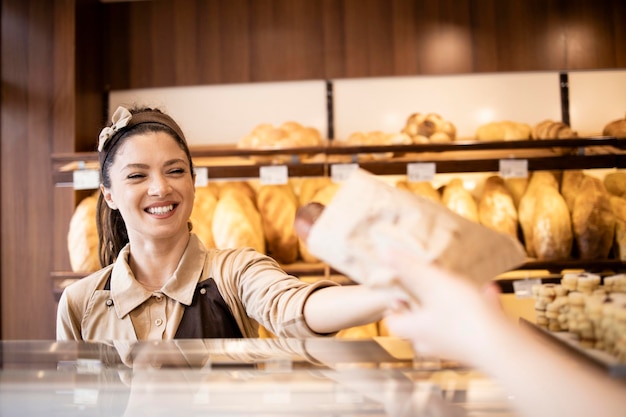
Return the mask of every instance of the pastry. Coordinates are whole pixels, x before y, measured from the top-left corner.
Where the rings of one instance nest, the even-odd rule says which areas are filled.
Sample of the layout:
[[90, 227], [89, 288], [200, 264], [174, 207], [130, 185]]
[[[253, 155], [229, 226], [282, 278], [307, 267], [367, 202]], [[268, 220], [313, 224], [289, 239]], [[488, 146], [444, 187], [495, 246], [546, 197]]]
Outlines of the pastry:
[[532, 139], [552, 139], [573, 138], [578, 136], [577, 132], [573, 131], [570, 126], [560, 121], [555, 121], [548, 119], [539, 123], [532, 128]]
[[445, 120], [437, 113], [422, 113], [418, 112], [412, 114], [408, 117], [402, 132], [410, 137], [413, 143], [441, 143], [456, 141], [456, 127], [452, 122]]

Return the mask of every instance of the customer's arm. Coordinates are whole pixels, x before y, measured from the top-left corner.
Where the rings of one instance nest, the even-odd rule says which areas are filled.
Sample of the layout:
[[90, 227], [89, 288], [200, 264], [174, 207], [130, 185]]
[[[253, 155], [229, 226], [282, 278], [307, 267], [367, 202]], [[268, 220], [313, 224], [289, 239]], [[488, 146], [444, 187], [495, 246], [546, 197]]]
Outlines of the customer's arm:
[[442, 355], [474, 366], [496, 379], [511, 394], [518, 409], [523, 416], [542, 417], [562, 416], [581, 417], [593, 415], [604, 416], [623, 416], [626, 409], [626, 384], [610, 378], [605, 372], [579, 360], [528, 329], [519, 327], [504, 315], [496, 301], [496, 293], [491, 286], [486, 293], [464, 278], [452, 275], [440, 269], [420, 263], [413, 255], [396, 246], [384, 254], [385, 261], [397, 271], [399, 279], [404, 288], [420, 300], [419, 305], [400, 302], [386, 320], [391, 332], [399, 336], [409, 338], [418, 350], [426, 353]]

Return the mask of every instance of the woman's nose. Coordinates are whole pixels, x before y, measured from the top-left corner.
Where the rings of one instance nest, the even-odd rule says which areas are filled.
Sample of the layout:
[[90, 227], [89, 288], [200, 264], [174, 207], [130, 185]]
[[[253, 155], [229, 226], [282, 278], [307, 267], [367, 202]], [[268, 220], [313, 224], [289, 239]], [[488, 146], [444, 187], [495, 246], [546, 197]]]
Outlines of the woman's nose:
[[168, 181], [164, 176], [160, 175], [156, 175], [152, 177], [149, 187], [148, 191], [148, 195], [160, 197], [164, 196], [168, 194], [171, 188]]

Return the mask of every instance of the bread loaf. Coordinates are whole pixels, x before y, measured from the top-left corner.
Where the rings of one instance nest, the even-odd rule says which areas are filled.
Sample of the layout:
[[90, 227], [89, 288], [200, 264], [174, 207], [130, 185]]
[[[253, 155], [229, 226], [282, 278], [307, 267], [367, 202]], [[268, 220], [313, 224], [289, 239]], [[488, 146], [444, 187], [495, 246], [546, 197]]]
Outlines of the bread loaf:
[[483, 141], [512, 140], [521, 140], [530, 139], [531, 135], [531, 128], [528, 124], [511, 121], [496, 121], [481, 125], [477, 130], [475, 135], [477, 140]]
[[619, 138], [626, 138], [626, 115], [624, 119], [618, 119], [611, 122], [604, 126], [603, 131], [603, 135], [607, 136], [611, 136]]
[[561, 192], [567, 204], [570, 213], [573, 211], [574, 203], [577, 197], [580, 192], [580, 188], [584, 178], [586, 177], [582, 170], [565, 170], [563, 174], [561, 182]]
[[609, 173], [605, 176], [603, 181], [606, 189], [610, 194], [621, 197], [626, 197], [626, 172], [622, 171], [617, 171]]
[[528, 256], [537, 258], [541, 260], [555, 260], [570, 258], [573, 240], [570, 215], [567, 205], [558, 188], [558, 182], [552, 172], [538, 171], [532, 174], [527, 188], [520, 202], [518, 210], [518, 217], [523, 234], [524, 242]]
[[[310, 198], [308, 201], [304, 201], [302, 194], [300, 201], [302, 206], [308, 203], [314, 202], [319, 203], [325, 206], [330, 202], [340, 187], [340, 185], [327, 179], [324, 185], [317, 189], [315, 193]], [[307, 263], [314, 263], [319, 262], [319, 259], [310, 253], [304, 240], [300, 238], [298, 239], [300, 256], [303, 261]]]
[[608, 257], [614, 239], [615, 229], [615, 216], [610, 202], [610, 198], [601, 181], [597, 178], [585, 175], [581, 182], [579, 191], [575, 198], [571, 214], [573, 231], [579, 259], [604, 259]]
[[267, 245], [267, 254], [279, 262], [285, 264], [293, 263], [297, 260], [299, 251], [298, 246], [298, 238], [294, 230], [294, 226], [295, 214], [298, 206], [296, 196], [289, 184], [283, 185], [262, 185], [257, 192], [257, 205], [262, 221], [263, 230]]
[[626, 199], [615, 196], [611, 196], [610, 201], [615, 217], [615, 235], [614, 239], [617, 258], [622, 261], [626, 261]]
[[557, 188], [547, 187], [540, 187], [537, 191], [537, 197], [533, 219], [533, 229], [532, 236], [535, 255], [539, 260], [560, 260], [570, 258], [572, 249], [572, 226], [567, 205]]
[[479, 222], [477, 203], [473, 196], [468, 190], [464, 188], [462, 180], [458, 178], [454, 178], [444, 188], [442, 195], [442, 203], [452, 211], [466, 218], [475, 222]]
[[395, 184], [396, 188], [407, 190], [413, 193], [430, 199], [436, 202], [441, 203], [441, 196], [437, 190], [433, 186], [431, 182], [427, 181], [415, 181], [399, 180]]
[[571, 127], [563, 122], [547, 119], [535, 125], [532, 130], [532, 138], [540, 140], [543, 139], [552, 139], [573, 138], [578, 136], [577, 132], [571, 129]]
[[237, 194], [241, 193], [249, 198], [252, 202], [256, 204], [256, 190], [246, 181], [227, 181], [219, 184], [219, 192], [218, 199], [222, 198], [226, 195], [231, 192], [235, 192]]
[[70, 264], [73, 272], [83, 272], [87, 273], [96, 271], [101, 268], [98, 250], [99, 241], [96, 224], [96, 211], [98, 198], [100, 191], [97, 192], [83, 199], [76, 207], [70, 221], [67, 239]]
[[408, 117], [402, 132], [410, 137], [413, 143], [442, 143], [454, 141], [456, 138], [456, 128], [454, 124], [449, 121], [445, 120], [437, 113], [421, 113], [417, 112], [412, 114]]
[[507, 234], [516, 239], [518, 238], [518, 218], [517, 211], [512, 194], [507, 188], [503, 179], [499, 176], [490, 176], [485, 182], [483, 192], [478, 203], [478, 215], [480, 223], [494, 230]]
[[251, 247], [262, 253], [266, 253], [266, 249], [261, 218], [259, 213], [251, 199], [245, 193], [232, 189], [223, 195], [218, 201], [215, 208], [212, 227], [213, 237], [217, 248], [222, 249], [230, 248]]
[[192, 226], [192, 230], [199, 238], [206, 248], [215, 248], [215, 243], [212, 230], [213, 218], [218, 199], [216, 197], [214, 191], [211, 187], [196, 187], [194, 203], [190, 219]]
[[315, 200], [313, 200], [317, 192], [324, 188], [333, 183], [329, 177], [307, 177], [301, 182], [299, 191], [298, 195], [299, 205], [301, 206], [306, 204]]
[[510, 192], [513, 198], [515, 205], [516, 209], [519, 208], [519, 204], [521, 199], [525, 192], [528, 185], [528, 177], [513, 177], [505, 179], [505, 183], [507, 188]]

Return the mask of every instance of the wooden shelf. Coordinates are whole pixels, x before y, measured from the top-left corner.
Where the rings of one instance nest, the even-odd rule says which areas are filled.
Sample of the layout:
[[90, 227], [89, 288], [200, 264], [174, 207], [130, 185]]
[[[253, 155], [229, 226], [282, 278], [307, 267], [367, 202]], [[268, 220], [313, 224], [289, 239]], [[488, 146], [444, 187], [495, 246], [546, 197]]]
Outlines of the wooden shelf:
[[[376, 146], [346, 146], [330, 141], [326, 146], [284, 149], [241, 149], [234, 145], [220, 145], [195, 147], [191, 150], [195, 165], [209, 168], [209, 178], [214, 179], [243, 178], [259, 178], [259, 167], [279, 164], [287, 166], [289, 177], [328, 176], [330, 165], [344, 163], [358, 163], [360, 167], [377, 175], [404, 175], [407, 171], [407, 164], [418, 162], [434, 162], [438, 173], [498, 172], [501, 159], [527, 159], [529, 171], [547, 170], [615, 168], [626, 168], [626, 140], [612, 137], [586, 137], [557, 140], [483, 141], [457, 141], [452, 143]], [[598, 260], [528, 261], [515, 270], [545, 270], [545, 282], [558, 282], [562, 270], [577, 269], [595, 272], [612, 271], [616, 273], [626, 270], [626, 263], [615, 259]], [[56, 154], [52, 155], [54, 184], [58, 186], [72, 186], [72, 171], [81, 167], [98, 167], [97, 153], [92, 152]], [[311, 279], [332, 278], [348, 284], [354, 283], [323, 263], [315, 264], [298, 263], [282, 266], [288, 274]], [[57, 297], [67, 283], [82, 278], [85, 274], [61, 271], [51, 273]], [[497, 280], [503, 292], [513, 292], [513, 283], [517, 278], [506, 278]]]
[[[435, 162], [437, 173], [498, 172], [501, 159], [527, 159], [529, 171], [546, 170], [612, 168], [626, 168], [626, 140], [609, 137], [588, 137], [582, 138], [551, 140], [488, 141], [458, 141], [450, 143], [376, 146], [345, 146], [332, 141], [326, 146], [279, 149], [241, 149], [234, 145], [219, 145], [195, 147], [191, 150], [195, 165], [209, 168], [211, 179], [244, 178], [259, 178], [259, 167], [278, 164], [287, 166], [290, 177], [328, 176], [330, 165], [344, 163], [358, 163], [360, 167], [377, 175], [402, 175], [407, 173], [407, 164], [417, 162]], [[52, 154], [53, 182], [59, 186], [72, 184], [72, 171], [81, 167], [98, 167], [97, 154], [93, 152]]]

